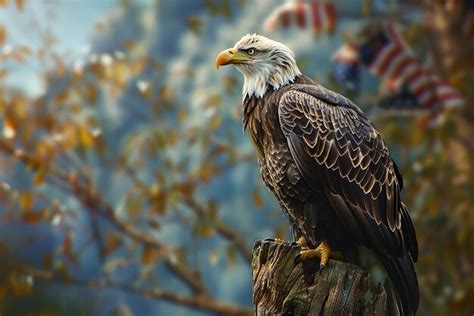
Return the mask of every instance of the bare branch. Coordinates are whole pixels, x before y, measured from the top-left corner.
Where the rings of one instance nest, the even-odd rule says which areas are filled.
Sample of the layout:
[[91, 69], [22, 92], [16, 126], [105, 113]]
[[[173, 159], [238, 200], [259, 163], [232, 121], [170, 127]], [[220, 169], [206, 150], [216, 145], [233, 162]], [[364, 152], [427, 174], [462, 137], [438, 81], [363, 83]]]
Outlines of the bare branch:
[[234, 304], [218, 302], [206, 295], [195, 295], [191, 297], [170, 292], [159, 288], [149, 289], [134, 287], [127, 284], [117, 283], [109, 279], [93, 280], [84, 280], [61, 276], [51, 271], [39, 269], [27, 266], [22, 266], [23, 272], [34, 277], [52, 282], [65, 283], [65, 284], [91, 288], [92, 289], [101, 289], [108, 288], [117, 289], [128, 293], [142, 296], [148, 298], [161, 300], [200, 310], [207, 311], [230, 316], [235, 315], [252, 315], [251, 310]]
[[[239, 236], [237, 232], [224, 223], [217, 221], [213, 222], [215, 230], [218, 234], [227, 240], [235, 244], [239, 252], [245, 261], [250, 264], [251, 262], [251, 252], [247, 245], [247, 243]], [[191, 196], [182, 194], [181, 196], [182, 200], [186, 206], [190, 208], [197, 216], [202, 217], [206, 217], [206, 211], [204, 207], [200, 204]], [[143, 188], [147, 188], [146, 187], [131, 168], [127, 167], [126, 170], [127, 174], [133, 179], [134, 183]], [[224, 167], [226, 168], [230, 168], [234, 165], [230, 163]]]
[[[99, 194], [91, 188], [82, 184], [74, 173], [65, 173], [52, 166], [48, 166], [48, 174], [58, 179], [69, 186], [75, 196], [92, 214], [100, 216], [110, 222], [119, 231], [136, 241], [148, 246], [162, 250], [165, 253], [169, 253], [167, 247], [158, 240], [147, 234], [124, 222], [118, 218], [113, 208], [105, 202]], [[181, 280], [196, 294], [203, 295], [208, 295], [205, 287], [198, 275], [194, 273], [174, 260], [168, 255], [164, 259], [165, 266], [176, 276]], [[34, 167], [38, 162], [31, 156], [22, 150], [15, 149], [12, 145], [0, 139], [0, 150], [8, 154], [13, 156], [27, 165]]]

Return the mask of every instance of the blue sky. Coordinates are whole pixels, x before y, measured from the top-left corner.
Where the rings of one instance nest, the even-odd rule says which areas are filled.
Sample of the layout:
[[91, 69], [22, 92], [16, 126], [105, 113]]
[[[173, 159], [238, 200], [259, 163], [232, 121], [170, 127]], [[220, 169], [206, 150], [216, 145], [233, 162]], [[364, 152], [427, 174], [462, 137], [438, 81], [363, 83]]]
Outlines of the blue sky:
[[[59, 52], [71, 52], [71, 58], [79, 57], [83, 53], [83, 49], [89, 42], [95, 25], [110, 9], [116, 5], [116, 1], [108, 0], [95, 1], [91, 0], [81, 1], [77, 0], [61, 1], [52, 1], [40, 0], [36, 1], [25, 1], [25, 8], [20, 12], [11, 0], [6, 7], [0, 9], [0, 23], [7, 28], [7, 38], [5, 46], [15, 47], [21, 45], [27, 45], [34, 50], [40, 46], [40, 30], [52, 29], [53, 34], [58, 38], [57, 47]], [[40, 66], [36, 59], [27, 59], [23, 64], [8, 62], [4, 65], [9, 71], [9, 75], [6, 80], [6, 86], [20, 89], [32, 96], [36, 96], [45, 92], [45, 88], [41, 80], [37, 75]], [[50, 17], [49, 12], [54, 12], [54, 18]], [[31, 25], [36, 22], [36, 26]]]

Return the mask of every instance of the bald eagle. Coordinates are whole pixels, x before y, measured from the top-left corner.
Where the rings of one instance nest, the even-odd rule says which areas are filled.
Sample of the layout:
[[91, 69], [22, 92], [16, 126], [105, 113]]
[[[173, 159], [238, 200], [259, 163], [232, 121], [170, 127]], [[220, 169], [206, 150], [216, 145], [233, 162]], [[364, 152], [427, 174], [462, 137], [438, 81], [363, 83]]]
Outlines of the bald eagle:
[[295, 61], [294, 53], [285, 45], [257, 34], [247, 34], [238, 41], [233, 48], [226, 49], [217, 56], [216, 67], [232, 64], [244, 75], [243, 96], [243, 127], [248, 130], [255, 147], [263, 181], [275, 196], [284, 212], [288, 215], [295, 240], [302, 247], [299, 256], [300, 261], [319, 256], [321, 269], [325, 267], [332, 250], [338, 250], [347, 261], [361, 262], [361, 248], [369, 249], [375, 254], [387, 273], [395, 289], [395, 314], [411, 315], [416, 312], [419, 300], [418, 283], [414, 267], [418, 254], [418, 247], [414, 228], [406, 207], [399, 197], [403, 184], [402, 178], [381, 136], [358, 106], [345, 97], [325, 88], [302, 74]]

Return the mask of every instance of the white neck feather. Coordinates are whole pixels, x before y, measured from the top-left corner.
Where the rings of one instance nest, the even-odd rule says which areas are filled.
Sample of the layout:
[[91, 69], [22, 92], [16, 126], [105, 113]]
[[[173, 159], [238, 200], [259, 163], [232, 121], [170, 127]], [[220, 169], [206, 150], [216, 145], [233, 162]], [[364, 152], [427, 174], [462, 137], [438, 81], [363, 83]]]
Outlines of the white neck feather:
[[254, 96], [258, 98], [263, 98], [267, 89], [270, 88], [276, 90], [288, 84], [293, 82], [296, 77], [302, 75], [295, 61], [292, 57], [285, 66], [264, 62], [258, 62], [251, 64], [251, 67], [237, 67], [244, 77], [244, 83], [242, 93], [243, 98]]

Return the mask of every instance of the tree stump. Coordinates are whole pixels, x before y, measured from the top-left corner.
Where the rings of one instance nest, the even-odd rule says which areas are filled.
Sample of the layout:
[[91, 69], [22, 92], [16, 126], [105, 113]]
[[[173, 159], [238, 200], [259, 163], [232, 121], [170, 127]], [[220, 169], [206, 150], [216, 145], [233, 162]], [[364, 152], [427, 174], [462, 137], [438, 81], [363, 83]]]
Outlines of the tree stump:
[[330, 259], [327, 266], [319, 273], [319, 259], [309, 260], [302, 263], [296, 263], [294, 259], [300, 250], [299, 246], [286, 243], [280, 243], [270, 240], [256, 241], [253, 250], [252, 268], [253, 272], [253, 299], [255, 315], [386, 315], [387, 294], [381, 285], [370, 300], [364, 299], [369, 289], [369, 275], [360, 267], [350, 263]]

